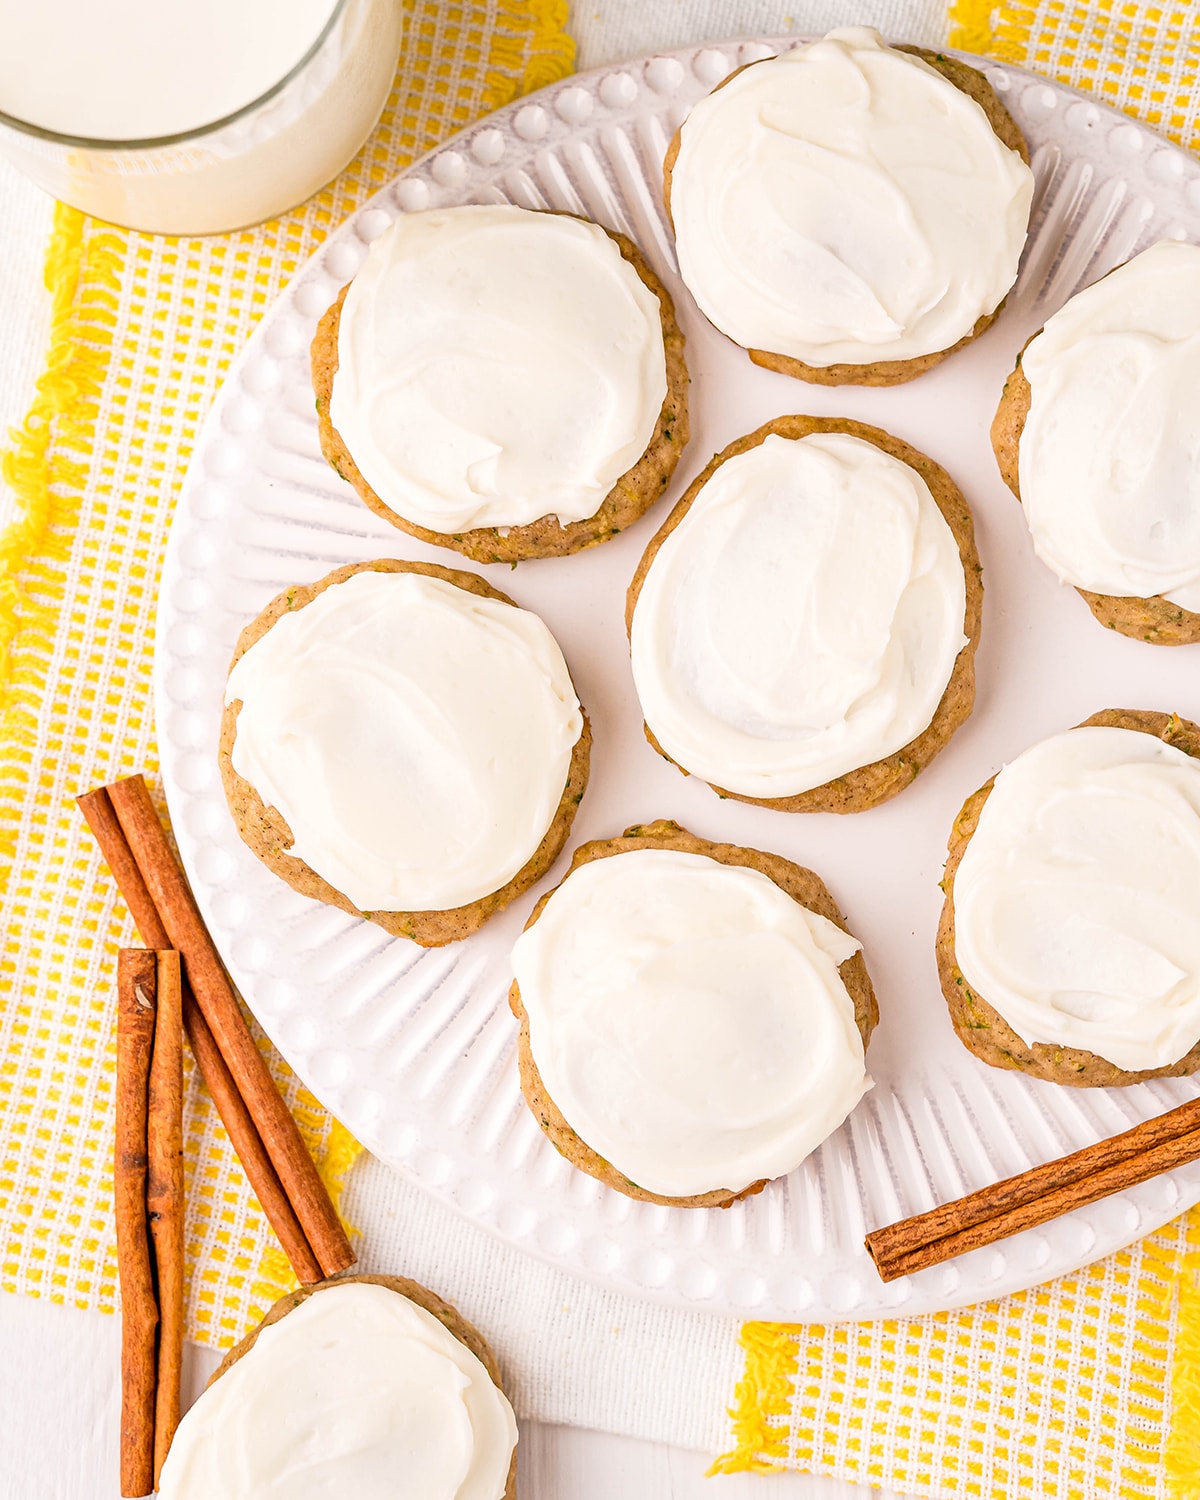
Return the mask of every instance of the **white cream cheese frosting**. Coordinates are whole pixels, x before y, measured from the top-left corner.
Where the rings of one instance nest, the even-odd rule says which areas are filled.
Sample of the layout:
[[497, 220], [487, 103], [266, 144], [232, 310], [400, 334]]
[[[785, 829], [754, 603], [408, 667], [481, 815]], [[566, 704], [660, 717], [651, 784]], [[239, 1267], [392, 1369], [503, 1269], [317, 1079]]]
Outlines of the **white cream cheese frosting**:
[[873, 444], [846, 434], [816, 433], [797, 440], [771, 434], [761, 444], [720, 464], [658, 551], [643, 582], [631, 624], [631, 665], [644, 716], [660, 745], [681, 767], [727, 791], [771, 800], [807, 791], [900, 750], [930, 725], [964, 644], [965, 577], [955, 538], [919, 473]]
[[665, 1196], [690, 1196], [720, 1189], [735, 1190], [791, 1171], [841, 1124], [870, 1085], [851, 999], [837, 969], [862, 946], [833, 923], [801, 906], [756, 869], [724, 865], [702, 855], [665, 850], [635, 850], [592, 861], [575, 868], [514, 946], [512, 967], [529, 1020], [531, 1053], [550, 1096], [580, 1138], [640, 1187]]
[[179, 1425], [161, 1474], [162, 1500], [329, 1500], [502, 1500], [518, 1433], [511, 1407], [479, 1359], [431, 1314], [395, 1291], [373, 1284], [355, 1283], [321, 1289], [259, 1335], [253, 1347], [202, 1394]]
[[1029, 344], [1020, 363], [1030, 387], [1030, 405], [1020, 440], [1018, 466], [1021, 497], [1037, 555], [1064, 581], [1089, 592], [1120, 597], [1162, 596], [1188, 610], [1200, 613], [1200, 246], [1164, 240], [1073, 297]]
[[330, 418], [368, 484], [389, 507], [411, 522], [439, 533], [523, 525], [552, 514], [563, 524], [588, 518], [649, 446], [668, 389], [660, 304], [601, 227], [575, 218], [491, 204], [403, 215], [373, 244], [342, 305]]
[[683, 124], [669, 195], [681, 275], [705, 315], [736, 343], [785, 355], [817, 367], [911, 359], [950, 348], [997, 307], [1016, 279], [1032, 199], [1033, 175], [1021, 158], [998, 139], [981, 107], [922, 60], [887, 47], [874, 29], [853, 27], [749, 67], [695, 106]]
[[1027, 1044], [1046, 1043], [1085, 1049], [1126, 1070], [1157, 1069], [1176, 1063], [1200, 1038], [1200, 762], [1151, 735], [1121, 728], [1088, 726], [1057, 735], [1021, 754], [998, 774], [954, 878], [955, 952], [963, 976]]
[[464, 905], [503, 887], [532, 857], [554, 819], [584, 722], [561, 651], [544, 622], [526, 610], [472, 593], [433, 576], [365, 570], [326, 588], [302, 609], [283, 615], [236, 663], [227, 682], [226, 703], [241, 702], [232, 754], [233, 769], [284, 817], [295, 839], [289, 851], [365, 912], [445, 910]]

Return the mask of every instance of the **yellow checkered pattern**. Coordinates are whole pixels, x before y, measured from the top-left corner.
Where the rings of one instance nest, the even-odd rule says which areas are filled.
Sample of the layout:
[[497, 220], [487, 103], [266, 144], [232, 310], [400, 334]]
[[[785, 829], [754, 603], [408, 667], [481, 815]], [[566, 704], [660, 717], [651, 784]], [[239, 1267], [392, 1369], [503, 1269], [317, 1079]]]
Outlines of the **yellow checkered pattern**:
[[[1200, 11], [1195, 4], [1155, 3], [1151, 0], [1096, 0], [1086, 5], [1067, 0], [1041, 0], [1035, 4], [989, 7], [990, 44], [985, 48], [993, 55], [1092, 92], [1184, 145], [1195, 148], [1200, 132], [1200, 97], [1197, 90], [1200, 37]], [[978, 14], [983, 8], [973, 3], [959, 7]]]
[[1180, 1362], [1179, 1292], [1200, 1248], [1200, 1217], [1184, 1218], [1127, 1250], [1033, 1291], [959, 1312], [870, 1324], [802, 1327], [750, 1323], [742, 1332], [747, 1361], [734, 1415], [740, 1448], [721, 1467], [794, 1467], [931, 1496], [1097, 1500], [1101, 1497], [1162, 1497], [1170, 1494], [1167, 1459], [1172, 1371]]
[[[253, 230], [209, 240], [165, 239], [119, 230], [60, 207], [46, 267], [53, 308], [51, 349], [31, 413], [3, 460], [3, 473], [18, 497], [19, 515], [0, 545], [0, 1287], [110, 1311], [117, 1297], [110, 1164], [114, 1097], [114, 953], [135, 936], [71, 799], [80, 790], [156, 764], [150, 693], [157, 584], [175, 499], [200, 424], [231, 361], [288, 278], [336, 224], [408, 162], [476, 117], [571, 70], [565, 0], [416, 0], [408, 9], [403, 54], [391, 98], [371, 139], [342, 177], [301, 209]], [[189, 1068], [186, 1102], [190, 1337], [219, 1347], [236, 1341], [257, 1311], [294, 1284], [206, 1095]], [[307, 1138], [334, 1185], [357, 1149], [262, 1043]]]
[[[956, 1313], [862, 1325], [817, 1328], [751, 1323], [742, 1331], [747, 1363], [732, 1409], [736, 1446], [716, 1467], [724, 1471], [792, 1467], [923, 1496], [1103, 1500], [1200, 1496], [1200, 1209], [1128, 1250], [1031, 1292]], [[1192, 148], [1200, 142], [1200, 7], [1175, 3], [1051, 0], [1020, 4], [959, 0], [951, 8], [951, 46], [994, 56], [1089, 90]]]

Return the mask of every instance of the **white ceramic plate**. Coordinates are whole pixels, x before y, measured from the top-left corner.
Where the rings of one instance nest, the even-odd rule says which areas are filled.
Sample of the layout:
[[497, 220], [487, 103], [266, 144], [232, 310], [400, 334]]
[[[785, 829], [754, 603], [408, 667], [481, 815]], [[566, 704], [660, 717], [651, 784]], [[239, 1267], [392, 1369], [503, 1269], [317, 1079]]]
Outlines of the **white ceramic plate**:
[[[1200, 164], [1110, 109], [1018, 70], [976, 60], [1029, 136], [1039, 188], [1022, 276], [996, 327], [920, 381], [893, 390], [822, 389], [762, 370], [705, 324], [679, 283], [661, 203], [660, 167], [667, 143], [690, 106], [732, 69], [783, 44], [741, 42], [674, 53], [574, 78], [495, 114], [417, 164], [332, 235], [270, 311], [230, 375], [202, 433], [176, 517], [161, 590], [156, 703], [164, 776], [176, 835], [204, 915], [242, 993], [289, 1063], [368, 1148], [515, 1245], [623, 1290], [729, 1314], [823, 1321], [946, 1308], [1027, 1287], [1134, 1240], [1200, 1198], [1200, 1165], [1181, 1170], [993, 1248], [884, 1287], [862, 1249], [863, 1232], [1117, 1131], [1198, 1092], [1186, 1079], [1109, 1091], [1063, 1089], [983, 1066], [956, 1042], [937, 986], [933, 950], [945, 839], [962, 800], [1021, 748], [1106, 706], [1170, 709], [1200, 719], [1200, 648], [1157, 649], [1102, 631], [1080, 599], [1034, 559], [1019, 508], [997, 476], [986, 431], [1017, 347], [1076, 289], [1163, 235], [1200, 239]], [[520, 1099], [514, 1058], [516, 1029], [507, 1007], [508, 952], [538, 893], [525, 897], [466, 943], [428, 952], [291, 892], [242, 846], [223, 800], [215, 754], [225, 673], [238, 632], [278, 590], [365, 557], [402, 556], [462, 564], [377, 520], [321, 459], [306, 356], [317, 318], [362, 263], [368, 245], [400, 212], [467, 202], [508, 202], [580, 212], [633, 236], [672, 291], [688, 341], [693, 436], [670, 491], [649, 517], [613, 542], [575, 557], [489, 571], [488, 577], [544, 617], [561, 643], [596, 732], [591, 780], [573, 831], [573, 844], [666, 816], [704, 836], [772, 849], [820, 871], [864, 944], [882, 1015], [867, 1061], [877, 1084], [846, 1125], [793, 1175], [725, 1211], [685, 1211], [634, 1203], [571, 1168], [548, 1144]], [[975, 715], [915, 785], [888, 805], [853, 817], [790, 816], [723, 800], [663, 762], [645, 742], [628, 666], [621, 606], [638, 557], [679, 493], [715, 450], [778, 413], [844, 414], [892, 430], [948, 467], [974, 507], [987, 590]], [[542, 888], [562, 877], [565, 855]]]

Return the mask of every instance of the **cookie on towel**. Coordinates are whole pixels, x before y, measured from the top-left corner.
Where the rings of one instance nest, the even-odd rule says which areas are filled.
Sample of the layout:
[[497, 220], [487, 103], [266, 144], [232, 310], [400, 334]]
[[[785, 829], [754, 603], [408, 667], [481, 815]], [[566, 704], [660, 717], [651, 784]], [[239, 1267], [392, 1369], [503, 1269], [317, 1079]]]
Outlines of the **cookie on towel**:
[[1023, 752], [965, 802], [952, 829], [942, 887], [945, 897], [937, 938], [937, 961], [943, 993], [959, 1040], [986, 1063], [1054, 1082], [1079, 1086], [1114, 1086], [1193, 1073], [1200, 1064], [1200, 727], [1175, 714], [1110, 709]]
[[431, 1500], [515, 1500], [517, 1427], [494, 1357], [483, 1338], [451, 1305], [418, 1283], [397, 1276], [363, 1275], [331, 1279], [298, 1289], [273, 1304], [257, 1327], [228, 1354], [178, 1428], [161, 1474], [162, 1500], [241, 1500], [276, 1492], [298, 1497], [338, 1494], [369, 1500], [395, 1495], [399, 1474], [403, 1492]]
[[724, 1206], [793, 1169], [841, 1125], [869, 1086], [863, 1052], [879, 1013], [861, 950], [819, 876], [775, 854], [700, 839], [672, 822], [655, 822], [578, 848], [564, 882], [539, 902], [514, 949], [510, 1004], [520, 1022], [519, 1069], [524, 1098], [555, 1148], [578, 1168], [634, 1199], [686, 1207]]
[[383, 560], [341, 567], [317, 583], [284, 590], [241, 634], [231, 667], [219, 747], [225, 794], [243, 840], [266, 865], [299, 892], [375, 922], [387, 931], [432, 948], [466, 936], [542, 876], [561, 851], [586, 785], [591, 736], [559, 647], [542, 621], [472, 574], [423, 563]]
[[486, 563], [564, 555], [608, 540], [637, 520], [662, 494], [689, 436], [684, 340], [668, 293], [631, 240], [582, 219], [503, 205], [476, 205], [402, 215], [371, 245], [364, 265], [323, 316], [312, 345], [312, 368], [322, 451], [374, 512], [416, 537]]

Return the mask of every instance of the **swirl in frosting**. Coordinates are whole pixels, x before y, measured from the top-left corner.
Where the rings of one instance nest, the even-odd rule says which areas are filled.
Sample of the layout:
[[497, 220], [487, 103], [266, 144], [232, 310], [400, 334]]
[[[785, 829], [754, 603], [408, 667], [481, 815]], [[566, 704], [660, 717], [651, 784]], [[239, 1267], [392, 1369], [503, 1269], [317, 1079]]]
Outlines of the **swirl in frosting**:
[[226, 702], [240, 702], [232, 766], [286, 822], [294, 838], [289, 851], [365, 912], [455, 909], [503, 887], [532, 857], [553, 822], [582, 726], [581, 712], [559, 647], [543, 621], [528, 611], [419, 573], [364, 570], [324, 589], [306, 607], [283, 615], [239, 659], [228, 678]]
[[177, 1430], [162, 1472], [160, 1493], [164, 1500], [257, 1500], [270, 1494], [291, 1500], [327, 1500], [331, 1494], [361, 1500], [502, 1500], [518, 1434], [511, 1407], [480, 1360], [430, 1313], [397, 1292], [378, 1284], [327, 1285], [259, 1333], [254, 1345], [199, 1397]]
[[1114, 727], [1085, 726], [1059, 734], [1024, 752], [998, 774], [954, 877], [955, 953], [963, 976], [1027, 1044], [1044, 1043], [1085, 1049], [1124, 1070], [1158, 1069], [1178, 1061], [1200, 1037], [1200, 762], [1150, 734]]
[[665, 538], [643, 581], [631, 624], [631, 664], [645, 720], [661, 747], [682, 767], [726, 791], [766, 799], [794, 796], [902, 749], [931, 724], [964, 644], [965, 579], [955, 538], [920, 474], [870, 442], [846, 434], [816, 433], [797, 440], [771, 434], [759, 445], [722, 463], [705, 483], [678, 526]]
[[684, 122], [669, 193], [681, 274], [704, 314], [736, 343], [788, 356], [815, 367], [906, 360], [949, 349], [995, 310], [1016, 279], [1032, 198], [1033, 174], [1018, 154], [1002, 144], [980, 106], [920, 58], [887, 47], [872, 28], [848, 28], [743, 70], [696, 106]]
[[1119, 597], [1163, 597], [1190, 611], [1200, 612], [1200, 247], [1164, 240], [1073, 297], [1029, 344], [1020, 363], [1030, 388], [1030, 405], [1020, 440], [1018, 464], [1021, 499], [1037, 553], [1063, 581], [1090, 592]]
[[647, 848], [597, 859], [575, 868], [513, 947], [513, 968], [529, 1023], [530, 1049], [547, 1091], [578, 1136], [637, 1185], [664, 1196], [685, 1197], [722, 1189], [734, 1190], [790, 1172], [840, 1125], [870, 1085], [852, 1000], [837, 969], [862, 946], [834, 923], [800, 905], [763, 873], [696, 854]]
[[649, 446], [667, 389], [660, 303], [600, 226], [568, 216], [488, 204], [404, 215], [371, 245], [366, 262], [351, 284], [341, 310], [330, 417], [363, 477], [385, 504], [409, 521], [437, 533], [525, 525], [552, 514], [563, 524], [588, 518]]

